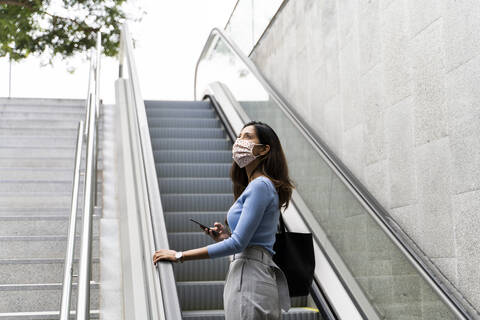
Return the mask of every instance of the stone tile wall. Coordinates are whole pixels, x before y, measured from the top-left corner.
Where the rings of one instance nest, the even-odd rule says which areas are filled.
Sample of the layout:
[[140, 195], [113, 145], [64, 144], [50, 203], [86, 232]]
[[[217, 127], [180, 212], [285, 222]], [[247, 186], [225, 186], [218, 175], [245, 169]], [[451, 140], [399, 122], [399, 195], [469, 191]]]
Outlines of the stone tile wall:
[[480, 308], [480, 2], [476, 0], [321, 0], [292, 0], [287, 3], [260, 40], [251, 57], [270, 81], [288, 99], [301, 115], [372, 193], [451, 281], [479, 311]]

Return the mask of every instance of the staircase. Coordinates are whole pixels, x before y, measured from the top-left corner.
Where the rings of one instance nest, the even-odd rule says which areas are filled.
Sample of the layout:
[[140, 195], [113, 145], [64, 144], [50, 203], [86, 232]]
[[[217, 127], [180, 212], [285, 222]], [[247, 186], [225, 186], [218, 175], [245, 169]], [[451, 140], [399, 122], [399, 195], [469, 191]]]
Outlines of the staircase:
[[[145, 101], [147, 116], [154, 156], [170, 248], [181, 251], [205, 246], [215, 242], [196, 225], [188, 220], [192, 218], [206, 225], [212, 225], [216, 220], [223, 223], [227, 212], [234, 201], [231, 181], [229, 177], [229, 170], [232, 164], [232, 143], [227, 137], [222, 124], [209, 101]], [[174, 271], [183, 318], [193, 320], [224, 319], [223, 304], [223, 295], [224, 281], [229, 265], [229, 257], [188, 261], [182, 264], [173, 264]], [[292, 307], [288, 313], [283, 312], [283, 319], [310, 320], [321, 318], [316, 309], [306, 307], [308, 297], [297, 297], [292, 299]]]
[[[63, 270], [69, 219], [77, 129], [78, 121], [85, 118], [85, 104], [83, 100], [36, 99], [0, 99], [0, 319], [58, 319], [62, 288]], [[93, 259], [91, 290], [91, 319], [99, 318], [99, 242], [99, 218], [102, 210], [96, 208], [93, 221], [94, 236], [92, 245]], [[80, 217], [77, 224], [77, 240], [75, 249], [74, 274], [78, 274], [79, 237], [82, 227]], [[80, 177], [79, 216], [81, 217], [83, 205], [83, 176]], [[76, 309], [76, 280], [74, 276], [71, 311]], [[99, 145], [99, 157], [98, 166], [100, 171], [102, 164], [102, 152]], [[102, 200], [100, 183], [97, 187], [99, 206]], [[84, 146], [81, 171], [85, 170], [85, 150]], [[103, 131], [99, 128], [100, 138]]]

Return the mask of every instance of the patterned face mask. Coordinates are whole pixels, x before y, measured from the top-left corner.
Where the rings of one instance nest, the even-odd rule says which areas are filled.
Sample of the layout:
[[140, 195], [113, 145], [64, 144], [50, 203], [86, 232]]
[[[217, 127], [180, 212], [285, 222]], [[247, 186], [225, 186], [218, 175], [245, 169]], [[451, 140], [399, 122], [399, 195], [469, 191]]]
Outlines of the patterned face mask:
[[233, 146], [232, 151], [232, 157], [237, 164], [238, 164], [241, 169], [250, 163], [255, 159], [261, 155], [254, 156], [253, 152], [254, 145], [264, 145], [262, 144], [256, 144], [250, 140], [242, 139], [237, 138]]

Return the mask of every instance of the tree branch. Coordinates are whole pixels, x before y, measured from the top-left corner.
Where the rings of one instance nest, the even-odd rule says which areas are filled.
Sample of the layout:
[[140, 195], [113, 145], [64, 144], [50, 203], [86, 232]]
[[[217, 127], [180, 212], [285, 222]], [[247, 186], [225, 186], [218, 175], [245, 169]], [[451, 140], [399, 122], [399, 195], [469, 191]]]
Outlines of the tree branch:
[[[86, 31], [97, 31], [101, 29], [98, 27], [96, 28], [88, 26], [85, 22], [82, 22], [71, 18], [54, 15], [40, 9], [38, 9], [38, 13], [44, 14], [54, 18], [71, 21], [72, 22], [76, 24]], [[34, 10], [34, 8], [29, 4], [25, 2], [12, 0], [0, 0], [0, 5], [3, 4], [17, 6], [28, 8]]]
[[26, 7], [32, 9], [32, 6], [27, 3], [19, 1], [11, 0], [0, 0], [0, 4], [4, 4], [17, 6]]

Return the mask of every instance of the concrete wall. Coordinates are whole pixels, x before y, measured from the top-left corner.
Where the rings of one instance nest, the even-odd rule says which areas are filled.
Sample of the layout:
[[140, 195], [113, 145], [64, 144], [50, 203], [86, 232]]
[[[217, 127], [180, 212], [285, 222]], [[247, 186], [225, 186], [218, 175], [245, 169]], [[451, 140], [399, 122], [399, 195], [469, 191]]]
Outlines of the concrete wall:
[[471, 303], [480, 311], [480, 18], [480, 2], [476, 0], [294, 0], [288, 1], [260, 40], [251, 57], [263, 73], [325, 141]]

